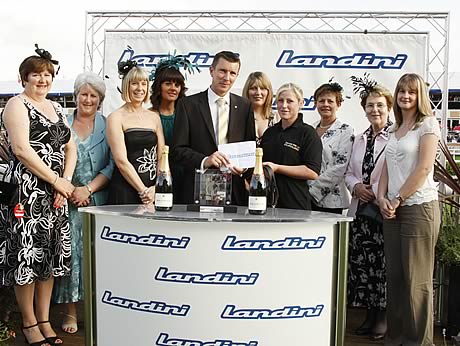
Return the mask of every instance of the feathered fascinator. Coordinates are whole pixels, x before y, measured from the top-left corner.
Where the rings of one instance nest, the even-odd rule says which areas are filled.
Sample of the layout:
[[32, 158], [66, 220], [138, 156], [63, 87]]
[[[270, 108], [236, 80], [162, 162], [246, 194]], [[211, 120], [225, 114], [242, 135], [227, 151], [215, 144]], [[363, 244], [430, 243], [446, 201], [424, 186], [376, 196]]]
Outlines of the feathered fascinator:
[[351, 76], [350, 78], [352, 82], [353, 86], [353, 91], [356, 95], [357, 94], [359, 93], [359, 97], [362, 98], [367, 97], [373, 90], [377, 83], [376, 81], [370, 78], [370, 74], [366, 72], [362, 78], [354, 76]]
[[150, 81], [153, 81], [158, 73], [162, 70], [170, 68], [180, 71], [181, 67], [184, 71], [184, 78], [187, 79], [187, 74], [194, 74], [195, 70], [201, 72], [196, 64], [192, 64], [187, 58], [182, 55], [177, 55], [175, 50], [174, 53], [169, 55], [165, 58], [160, 60], [155, 67], [150, 73], [149, 77]]
[[331, 77], [328, 82], [329, 85], [332, 91], [335, 92], [342, 93], [343, 91], [343, 87], [337, 82], [333, 82], [333, 78], [335, 77]]
[[126, 76], [131, 69], [137, 66], [137, 62], [132, 60], [128, 60], [126, 61], [122, 61], [118, 63], [118, 69], [119, 77], [122, 79]]
[[51, 53], [43, 49], [38, 47], [38, 44], [35, 44], [36, 50], [35, 48], [35, 53], [40, 57], [51, 62], [54, 65], [58, 66], [57, 71], [54, 73], [57, 75], [60, 69], [59, 62], [58, 60], [52, 59], [52, 57]]

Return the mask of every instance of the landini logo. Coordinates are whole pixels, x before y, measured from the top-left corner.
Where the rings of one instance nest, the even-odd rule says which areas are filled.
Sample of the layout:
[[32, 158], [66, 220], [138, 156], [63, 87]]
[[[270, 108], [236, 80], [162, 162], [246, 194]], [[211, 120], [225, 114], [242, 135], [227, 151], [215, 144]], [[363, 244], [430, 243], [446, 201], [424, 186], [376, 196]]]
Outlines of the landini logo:
[[229, 340], [219, 339], [212, 341], [203, 341], [188, 339], [171, 338], [168, 333], [161, 333], [156, 341], [155, 345], [160, 346], [220, 346], [258, 346], [258, 341], [240, 342]]
[[113, 296], [111, 291], [106, 290], [102, 297], [102, 303], [121, 308], [143, 312], [145, 312], [166, 315], [182, 316], [186, 316], [190, 309], [190, 305], [183, 304], [179, 306], [175, 305], [166, 304], [165, 302], [153, 301], [140, 301], [124, 297], [117, 296]]
[[294, 250], [317, 249], [322, 248], [326, 240], [326, 237], [320, 236], [315, 239], [311, 239], [298, 237], [288, 237], [278, 240], [265, 240], [261, 239], [241, 240], [237, 240], [237, 237], [233, 235], [228, 235], [224, 241], [221, 247], [222, 250]]
[[321, 315], [324, 305], [320, 304], [315, 307], [288, 306], [278, 309], [237, 309], [235, 305], [226, 305], [221, 315], [221, 319], [288, 319], [301, 318], [318, 317]]
[[[118, 61], [118, 62], [130, 60], [136, 61], [137, 65], [141, 67], [148, 68], [154, 68], [160, 60], [168, 57], [168, 54], [160, 54], [156, 53], [152, 54], [135, 54], [134, 49], [127, 47], [122, 53]], [[191, 63], [203, 68], [211, 66], [214, 56], [206, 52], [190, 52], [186, 55], [184, 55]]]
[[183, 249], [187, 247], [191, 239], [190, 237], [180, 237], [182, 238], [167, 237], [164, 235], [157, 234], [139, 235], [131, 233], [111, 231], [110, 226], [104, 226], [101, 235], [101, 239], [115, 242], [135, 245], [166, 248]]
[[311, 55], [295, 54], [293, 50], [283, 50], [276, 64], [276, 67], [281, 68], [327, 68], [362, 69], [402, 69], [408, 58], [407, 54], [397, 54], [394, 56], [380, 56], [373, 53], [355, 53], [351, 55], [342, 56], [328, 55]]
[[223, 285], [254, 285], [259, 277], [259, 273], [250, 273], [249, 275], [243, 274], [237, 274], [230, 272], [218, 272], [210, 274], [205, 274], [181, 272], [170, 272], [168, 268], [164, 267], [160, 267], [154, 278], [158, 281], [163, 281], [179, 283], [198, 284]]

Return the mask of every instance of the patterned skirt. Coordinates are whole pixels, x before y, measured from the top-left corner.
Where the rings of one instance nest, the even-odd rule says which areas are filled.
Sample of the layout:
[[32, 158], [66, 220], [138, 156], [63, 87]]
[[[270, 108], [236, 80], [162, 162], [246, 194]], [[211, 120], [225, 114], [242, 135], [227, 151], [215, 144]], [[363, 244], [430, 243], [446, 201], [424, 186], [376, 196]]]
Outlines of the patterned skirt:
[[348, 272], [348, 289], [347, 293], [349, 306], [364, 307], [370, 309], [386, 309], [386, 279], [383, 230], [382, 227], [363, 218], [357, 217], [351, 224], [350, 230]]

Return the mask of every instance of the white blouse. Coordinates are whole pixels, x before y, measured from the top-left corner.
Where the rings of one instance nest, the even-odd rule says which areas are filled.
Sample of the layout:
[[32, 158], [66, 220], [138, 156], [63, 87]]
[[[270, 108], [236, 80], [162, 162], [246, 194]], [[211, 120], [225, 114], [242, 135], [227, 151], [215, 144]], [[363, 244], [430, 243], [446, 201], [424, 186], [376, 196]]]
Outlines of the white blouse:
[[[395, 124], [390, 129], [390, 135], [385, 154], [388, 176], [388, 199], [392, 199], [398, 194], [401, 187], [413, 173], [418, 163], [421, 137], [427, 134], [433, 134], [440, 138], [440, 132], [439, 123], [433, 115], [425, 118], [421, 125], [417, 128], [411, 130], [405, 135], [398, 140], [395, 135]], [[405, 200], [401, 205], [409, 205], [420, 204], [438, 199], [438, 192], [437, 187], [433, 179], [433, 167], [422, 186], [418, 188], [416, 192]]]
[[[323, 147], [322, 156], [322, 162], [320, 175], [317, 180], [309, 181], [309, 191], [318, 206], [325, 208], [348, 208], [350, 204], [350, 194], [347, 189], [345, 183], [345, 175], [351, 154], [354, 137], [354, 130], [350, 125], [342, 123], [337, 119], [332, 125], [321, 137]], [[316, 122], [314, 125], [315, 128], [319, 122]]]

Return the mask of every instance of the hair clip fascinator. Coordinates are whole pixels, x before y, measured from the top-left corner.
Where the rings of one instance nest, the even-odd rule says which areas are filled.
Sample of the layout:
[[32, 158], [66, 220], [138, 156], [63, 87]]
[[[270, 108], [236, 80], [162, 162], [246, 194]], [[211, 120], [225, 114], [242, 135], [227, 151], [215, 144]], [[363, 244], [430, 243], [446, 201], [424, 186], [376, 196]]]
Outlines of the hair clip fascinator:
[[370, 78], [370, 74], [366, 72], [362, 78], [354, 76], [351, 76], [350, 78], [352, 82], [353, 86], [353, 92], [356, 94], [360, 93], [359, 94], [359, 98], [363, 98], [367, 96], [373, 91], [375, 86], [378, 85], [376, 81]]
[[153, 81], [158, 73], [162, 70], [170, 68], [180, 71], [181, 67], [184, 71], [184, 78], [187, 79], [187, 74], [194, 74], [195, 70], [200, 73], [200, 71], [197, 65], [190, 62], [185, 56], [181, 55], [176, 55], [176, 49], [173, 54], [168, 54], [166, 58], [162, 59], [157, 63], [155, 67], [150, 73], [149, 77], [150, 81]]
[[56, 72], [54, 73], [57, 75], [60, 69], [59, 62], [58, 60], [52, 59], [52, 56], [50, 52], [38, 47], [38, 44], [35, 44], [36, 50], [35, 48], [35, 53], [40, 57], [51, 62], [52, 64], [57, 66], [58, 67]]
[[118, 63], [118, 69], [119, 77], [122, 79], [126, 76], [131, 69], [137, 66], [137, 62], [132, 60], [128, 60], [126, 61], [122, 61]]
[[329, 85], [332, 91], [342, 93], [343, 91], [343, 87], [337, 82], [333, 82], [334, 77], [331, 77], [328, 82]]

